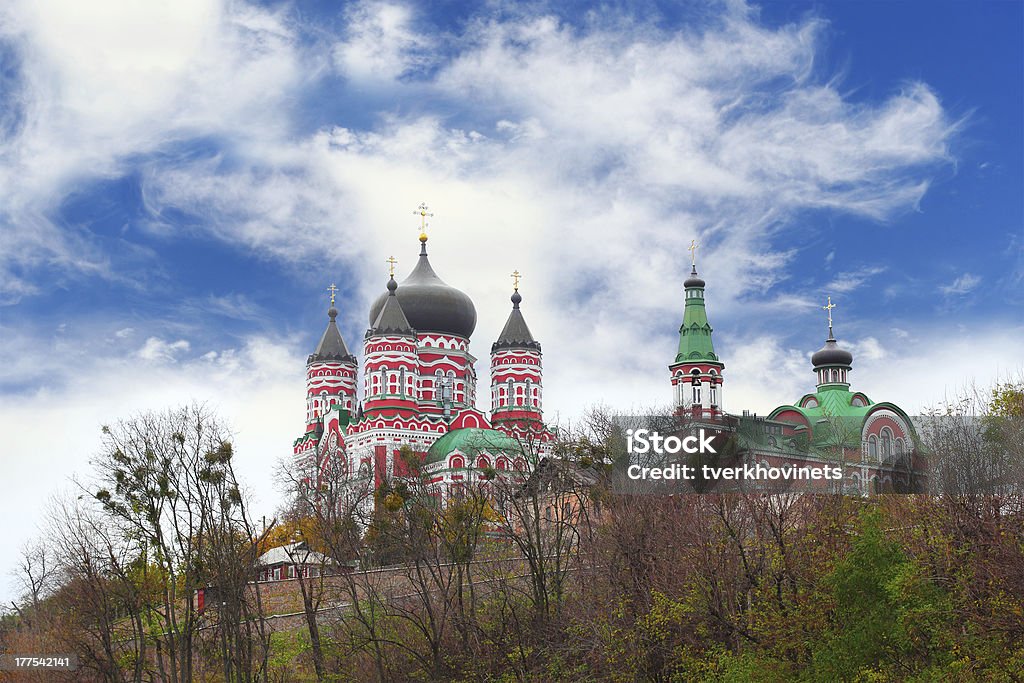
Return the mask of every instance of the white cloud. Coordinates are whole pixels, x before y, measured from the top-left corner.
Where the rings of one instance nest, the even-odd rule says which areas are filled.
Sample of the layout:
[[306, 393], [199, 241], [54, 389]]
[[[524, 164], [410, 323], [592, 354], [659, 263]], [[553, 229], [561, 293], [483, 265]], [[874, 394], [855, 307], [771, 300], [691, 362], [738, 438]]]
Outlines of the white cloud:
[[398, 78], [412, 69], [421, 68], [432, 61], [429, 51], [431, 44], [422, 28], [415, 25], [416, 19], [414, 11], [411, 7], [401, 4], [386, 2], [353, 3], [350, 11], [345, 40], [338, 43], [334, 49], [334, 58], [338, 68], [346, 76], [364, 85], [380, 86]]
[[167, 342], [156, 337], [149, 337], [137, 353], [138, 357], [146, 361], [175, 362], [179, 354], [186, 352], [190, 349], [190, 343], [186, 340], [179, 340], [172, 342]]
[[862, 286], [868, 279], [885, 271], [885, 267], [869, 266], [852, 271], [844, 272], [838, 274], [833, 281], [826, 285], [825, 291], [832, 293], [848, 293]]
[[940, 286], [940, 290], [943, 294], [948, 296], [969, 294], [981, 281], [981, 277], [969, 273], [965, 273], [957, 278], [950, 285]]
[[[869, 336], [859, 340], [846, 344], [850, 351], [854, 354], [855, 358], [870, 362], [878, 361], [887, 358], [889, 354], [884, 346], [874, 337]], [[898, 335], [894, 333], [894, 336], [898, 337]]]
[[286, 96], [304, 77], [291, 31], [279, 16], [241, 3], [227, 5], [211, 0], [186, 0], [170, 3], [143, 3], [121, 0], [91, 2], [19, 0], [0, 8], [0, 38], [19, 50], [21, 74], [17, 92], [9, 95], [4, 106], [16, 107], [24, 124], [11, 136], [0, 141], [0, 225], [5, 233], [5, 248], [0, 254], [0, 286], [23, 297], [34, 288], [18, 275], [18, 266], [58, 265], [67, 272], [118, 279], [107, 256], [82, 233], [52, 223], [48, 217], [53, 206], [83, 182], [120, 175], [129, 156], [149, 153], [171, 142], [199, 136], [262, 137], [284, 126], [288, 111]]

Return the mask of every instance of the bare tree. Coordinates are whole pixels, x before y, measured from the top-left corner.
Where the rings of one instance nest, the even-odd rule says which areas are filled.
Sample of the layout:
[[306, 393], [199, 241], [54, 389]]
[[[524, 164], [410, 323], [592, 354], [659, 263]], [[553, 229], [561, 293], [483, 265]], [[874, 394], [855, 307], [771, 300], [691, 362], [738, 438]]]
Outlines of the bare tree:
[[142, 681], [147, 670], [147, 639], [145, 619], [148, 603], [145, 579], [146, 561], [145, 550], [135, 539], [123, 537], [99, 512], [78, 501], [60, 500], [51, 507], [48, 537], [54, 548], [63, 583], [60, 598], [67, 619], [64, 631], [85, 668], [91, 668], [103, 681]]
[[[153, 638], [157, 674], [168, 683], [191, 683], [199, 615], [193, 595], [214, 580], [223, 597], [219, 623], [223, 671], [228, 680], [249, 680], [265, 667], [267, 638], [259, 606], [251, 610], [244, 598], [244, 584], [254, 578], [252, 558], [254, 553], [253, 529], [244, 511], [244, 500], [231, 464], [232, 452], [227, 433], [209, 409], [200, 405], [192, 405], [161, 413], [145, 413], [103, 428], [103, 449], [94, 462], [98, 479], [95, 497], [126, 538], [135, 538], [144, 549], [152, 572], [160, 578], [160, 602], [153, 610], [160, 626]], [[254, 618], [257, 640], [262, 642], [255, 670], [251, 666]]]
[[27, 606], [31, 611], [25, 609], [17, 603], [12, 603], [13, 608], [30, 625], [32, 620], [41, 610], [42, 599], [51, 593], [57, 585], [57, 567], [50, 545], [43, 540], [26, 541], [19, 551], [19, 561], [12, 573], [15, 583], [22, 591], [21, 604]]

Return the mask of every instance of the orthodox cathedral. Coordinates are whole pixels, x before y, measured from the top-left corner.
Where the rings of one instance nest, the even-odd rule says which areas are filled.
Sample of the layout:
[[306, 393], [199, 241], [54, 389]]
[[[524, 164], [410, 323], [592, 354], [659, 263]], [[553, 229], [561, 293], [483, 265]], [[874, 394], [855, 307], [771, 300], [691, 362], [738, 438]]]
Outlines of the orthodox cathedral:
[[306, 365], [306, 430], [293, 444], [294, 455], [302, 462], [339, 468], [353, 483], [375, 488], [392, 477], [408, 474], [412, 463], [402, 453], [412, 451], [427, 482], [444, 498], [455, 486], [484, 477], [487, 470], [528, 470], [525, 452], [536, 458], [547, 452], [552, 435], [542, 421], [542, 346], [533, 336], [522, 313], [518, 270], [513, 275], [512, 307], [505, 324], [490, 348], [490, 415], [476, 409], [477, 379], [470, 341], [478, 319], [471, 297], [442, 280], [430, 264], [425, 230], [426, 206], [417, 211], [423, 221], [418, 262], [401, 284], [394, 279], [395, 259], [390, 258], [391, 276], [384, 291], [371, 306], [364, 338], [362, 371], [337, 326], [333, 284], [327, 327]]
[[[414, 465], [443, 501], [459, 485], [508, 470], [525, 471], [549, 453], [554, 434], [542, 421], [542, 346], [533, 336], [522, 313], [518, 270], [513, 275], [512, 309], [503, 328], [490, 346], [490, 414], [477, 410], [477, 376], [469, 342], [478, 321], [471, 297], [442, 280], [429, 262], [426, 228], [427, 206], [418, 207], [422, 223], [418, 262], [401, 284], [394, 279], [394, 258], [386, 288], [371, 306], [363, 342], [362, 369], [337, 326], [333, 284], [327, 327], [306, 365], [306, 429], [292, 446], [297, 460], [310, 466], [339, 468], [353, 485], [372, 490], [388, 479], [409, 474]], [[829, 325], [825, 345], [810, 358], [817, 389], [763, 417], [731, 415], [723, 410], [724, 363], [715, 352], [705, 304], [706, 282], [696, 273], [696, 243], [691, 243], [692, 269], [684, 284], [684, 308], [677, 353], [670, 367], [675, 416], [740, 436], [743, 461], [774, 467], [839, 464], [843, 479], [827, 483], [832, 491], [866, 495], [882, 492], [916, 490], [920, 484], [919, 467], [913, 448], [913, 427], [907, 414], [893, 403], [872, 401], [864, 392], [851, 390], [852, 353], [840, 347], [833, 333], [831, 299], [827, 306]]]

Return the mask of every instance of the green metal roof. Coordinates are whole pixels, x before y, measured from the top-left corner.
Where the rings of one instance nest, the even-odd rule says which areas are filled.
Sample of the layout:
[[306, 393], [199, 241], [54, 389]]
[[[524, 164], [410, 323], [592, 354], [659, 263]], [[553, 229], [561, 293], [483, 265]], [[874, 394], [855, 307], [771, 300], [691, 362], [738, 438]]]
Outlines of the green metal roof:
[[425, 464], [431, 464], [445, 460], [451, 453], [457, 450], [462, 453], [470, 456], [474, 456], [481, 452], [491, 454], [502, 453], [513, 456], [522, 455], [522, 449], [519, 443], [507, 434], [493, 429], [473, 428], [464, 428], [449, 432], [432, 444], [427, 454]]
[[[813, 433], [813, 440], [816, 445], [844, 445], [850, 447], [859, 447], [861, 442], [861, 432], [864, 418], [877, 405], [861, 392], [851, 392], [847, 386], [838, 384], [821, 387], [817, 392], [803, 396], [795, 405], [778, 406], [768, 417], [773, 420], [780, 413], [787, 410], [792, 410], [801, 414], [806, 418]], [[856, 406], [852, 404], [854, 397], [860, 395], [864, 400], [865, 406]], [[804, 406], [808, 399], [813, 399], [818, 404], [814, 406]]]
[[703, 281], [694, 278], [693, 282], [701, 282], [700, 286], [687, 286], [683, 321], [679, 331], [680, 335], [678, 350], [675, 362], [700, 361], [720, 362], [714, 351], [712, 340], [712, 328], [708, 322], [703, 293]]
[[[874, 404], [868, 397], [861, 392], [851, 392], [846, 385], [828, 385], [820, 388], [817, 392], [803, 396], [798, 403], [803, 404], [809, 397], [813, 397], [818, 405], [814, 407], [799, 407], [796, 409], [812, 420], [825, 416], [832, 417], [865, 417]], [[858, 395], [864, 398], [866, 405], [862, 406], [856, 406], [852, 405], [853, 398]]]

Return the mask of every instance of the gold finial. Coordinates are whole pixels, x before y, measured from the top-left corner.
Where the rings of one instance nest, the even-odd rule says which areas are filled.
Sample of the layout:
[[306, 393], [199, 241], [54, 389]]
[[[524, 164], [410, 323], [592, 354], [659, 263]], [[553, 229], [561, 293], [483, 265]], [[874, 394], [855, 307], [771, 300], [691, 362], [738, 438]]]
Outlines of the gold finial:
[[421, 242], [426, 242], [428, 238], [427, 239], [426, 228], [427, 226], [426, 217], [434, 217], [434, 213], [429, 213], [429, 207], [422, 201], [413, 213], [421, 217], [421, 233], [419, 238]]
[[510, 275], [513, 279], [514, 287], [514, 291], [518, 291], [519, 286], [519, 282], [521, 278], [521, 275], [517, 269]]
[[332, 307], [335, 305], [335, 295], [338, 289], [333, 282], [326, 290], [331, 292], [331, 298], [330, 303]]
[[696, 250], [700, 247], [695, 240], [691, 240], [691, 244], [688, 249], [691, 253], [691, 261], [693, 266], [695, 266], [695, 258]]
[[395, 266], [398, 262], [392, 254], [386, 261], [389, 265], [389, 274], [392, 279], [395, 273]]
[[831, 297], [827, 295], [827, 305], [822, 307], [823, 309], [827, 311], [828, 315], [829, 330], [831, 335], [832, 327], [833, 327], [832, 310], [837, 306], [831, 302]]

